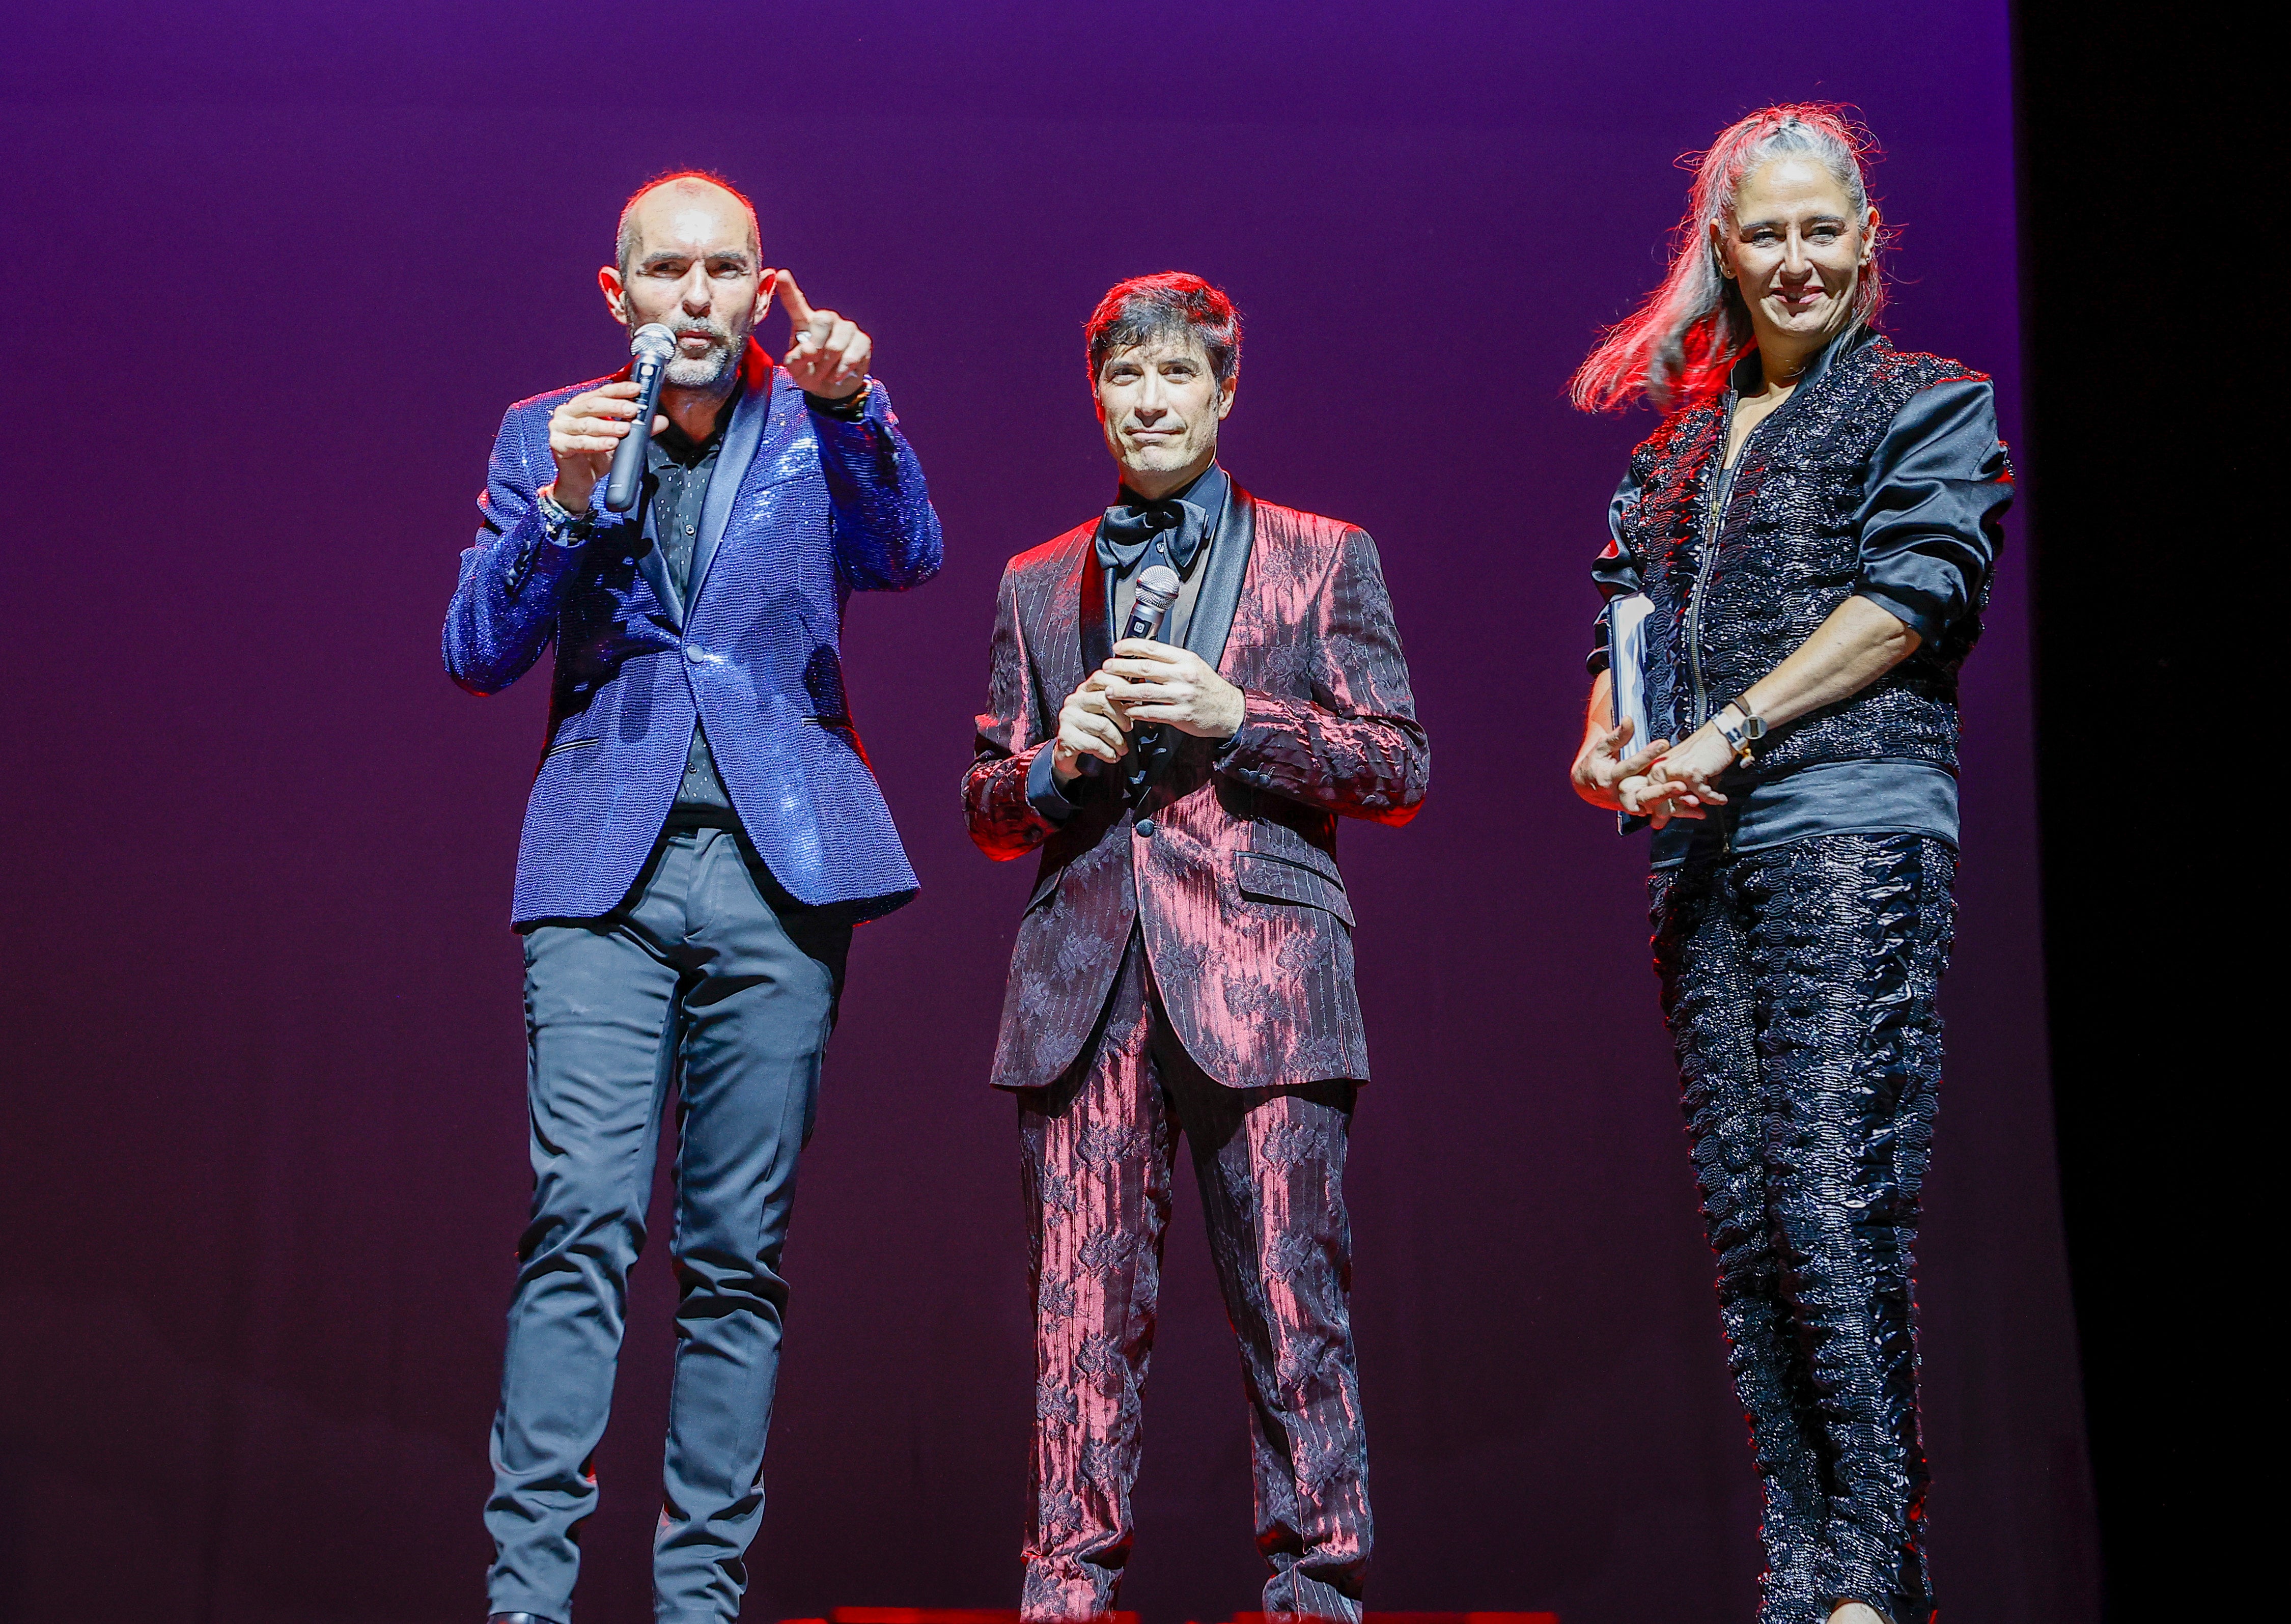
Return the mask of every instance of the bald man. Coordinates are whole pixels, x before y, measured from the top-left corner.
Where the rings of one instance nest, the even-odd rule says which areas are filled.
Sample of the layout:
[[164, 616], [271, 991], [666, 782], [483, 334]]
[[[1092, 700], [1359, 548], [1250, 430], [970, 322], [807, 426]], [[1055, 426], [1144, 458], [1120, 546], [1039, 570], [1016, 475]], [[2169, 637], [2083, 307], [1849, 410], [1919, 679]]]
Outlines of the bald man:
[[[917, 884], [847, 710], [838, 644], [847, 594], [919, 585], [940, 567], [942, 536], [920, 468], [869, 366], [871, 340], [846, 318], [811, 307], [788, 269], [768, 268], [748, 201], [715, 177], [684, 173], [651, 183], [623, 212], [615, 262], [598, 273], [609, 314], [626, 329], [662, 323], [677, 339], [655, 418], [641, 426], [630, 371], [514, 405], [504, 416], [443, 636], [447, 670], [473, 694], [500, 692], [555, 647], [551, 711], [518, 852], [511, 921], [523, 937], [534, 1195], [522, 1236], [492, 1454], [490, 1617], [498, 1624], [569, 1620], [582, 1524], [598, 1502], [592, 1459], [607, 1424], [630, 1270], [642, 1243], [663, 1105], [675, 1097], [676, 1355], [655, 1567], [658, 1620], [729, 1620], [737, 1615], [763, 1497], [760, 1475], [787, 1291], [779, 1269], [799, 1153], [808, 1138], [852, 927], [910, 901]], [[649, 434], [641, 498], [623, 515], [602, 500], [615, 449], [635, 432]], [[751, 336], [776, 297], [791, 318], [792, 345], [776, 366]]]

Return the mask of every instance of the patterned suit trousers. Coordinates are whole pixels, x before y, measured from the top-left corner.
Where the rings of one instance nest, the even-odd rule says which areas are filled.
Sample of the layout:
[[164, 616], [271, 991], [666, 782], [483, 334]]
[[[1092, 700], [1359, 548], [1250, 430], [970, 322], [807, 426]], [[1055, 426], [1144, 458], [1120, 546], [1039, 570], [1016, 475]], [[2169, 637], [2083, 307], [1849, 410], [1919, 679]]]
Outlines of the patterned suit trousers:
[[1032, 1459], [1033, 1519], [1025, 1555], [1024, 1620], [1034, 1624], [1089, 1619], [1113, 1611], [1134, 1532], [1129, 1498], [1141, 1459], [1140, 1401], [1151, 1351], [1178, 1134], [1189, 1139], [1224, 1300], [1239, 1340], [1252, 1430], [1257, 1542], [1272, 1572], [1262, 1597], [1266, 1615], [1356, 1620], [1373, 1531], [1366, 1495], [1366, 1452], [1349, 1314], [1350, 1237], [1340, 1186], [1356, 1084], [1343, 1081], [1248, 1090], [1224, 1088], [1194, 1065], [1172, 1031], [1139, 937], [1134, 931], [1094, 1041], [1057, 1084], [1018, 1091], [1037, 1350], [1037, 1416]]

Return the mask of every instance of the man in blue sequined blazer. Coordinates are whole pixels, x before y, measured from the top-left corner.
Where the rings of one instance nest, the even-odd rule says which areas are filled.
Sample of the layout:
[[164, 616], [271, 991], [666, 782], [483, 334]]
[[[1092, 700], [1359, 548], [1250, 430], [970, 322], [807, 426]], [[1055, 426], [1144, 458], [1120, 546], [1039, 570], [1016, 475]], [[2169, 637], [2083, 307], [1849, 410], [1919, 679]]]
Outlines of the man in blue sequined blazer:
[[[942, 538], [919, 465], [868, 366], [870, 340], [848, 319], [810, 307], [790, 274], [764, 265], [753, 209], [714, 177], [682, 173], [650, 184], [623, 211], [615, 263], [599, 273], [610, 311], [626, 327], [663, 324], [676, 336], [637, 505], [624, 516], [604, 506], [606, 473], [639, 408], [628, 374], [521, 402], [505, 414], [444, 631], [445, 662], [456, 682], [479, 695], [507, 687], [555, 643], [551, 719], [520, 841], [512, 918], [525, 942], [534, 1202], [523, 1236], [493, 1445], [491, 1618], [522, 1624], [569, 1620], [581, 1524], [597, 1504], [592, 1457], [607, 1424], [629, 1271], [642, 1243], [659, 1122], [671, 1091], [677, 1099], [677, 1355], [655, 1565], [659, 1620], [720, 1620], [736, 1616], [762, 1499], [761, 1467], [787, 1290], [778, 1271], [799, 1154], [808, 1135], [852, 926], [909, 901], [917, 885], [847, 710], [838, 649], [847, 594], [919, 585], [940, 567]], [[775, 296], [788, 309], [794, 344], [775, 366], [750, 336]]]

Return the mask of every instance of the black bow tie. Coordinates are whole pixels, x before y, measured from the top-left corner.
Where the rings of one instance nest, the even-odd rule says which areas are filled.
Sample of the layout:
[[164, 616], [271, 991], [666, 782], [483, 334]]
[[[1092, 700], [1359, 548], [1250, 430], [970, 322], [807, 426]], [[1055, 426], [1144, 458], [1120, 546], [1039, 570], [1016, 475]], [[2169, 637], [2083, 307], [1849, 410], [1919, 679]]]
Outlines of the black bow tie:
[[1182, 574], [1189, 573], [1194, 560], [1208, 540], [1210, 519], [1207, 511], [1193, 502], [1171, 498], [1148, 502], [1130, 498], [1125, 491], [1125, 500], [1109, 508], [1096, 535], [1096, 553], [1103, 567], [1118, 575], [1126, 575], [1135, 569], [1158, 535], [1174, 567]]

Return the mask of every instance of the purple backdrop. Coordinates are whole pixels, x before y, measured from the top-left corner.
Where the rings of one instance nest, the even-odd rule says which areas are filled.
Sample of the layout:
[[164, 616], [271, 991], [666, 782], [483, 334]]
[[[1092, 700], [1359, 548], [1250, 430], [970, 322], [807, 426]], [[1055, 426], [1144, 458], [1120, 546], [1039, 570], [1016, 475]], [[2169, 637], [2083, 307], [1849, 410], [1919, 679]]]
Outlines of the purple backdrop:
[[[862, 1604], [1008, 1605], [1014, 1596], [1030, 1374], [1012, 1108], [984, 1087], [1007, 949], [1031, 866], [994, 867], [969, 847], [957, 805], [1001, 563], [1101, 505], [1111, 486], [1084, 391], [1078, 324], [1113, 278], [1177, 265], [1228, 287], [1251, 334], [1226, 460], [1260, 494], [1359, 521], [1379, 538], [1438, 765], [1416, 824], [1345, 833], [1377, 1073], [1355, 1138], [1359, 1326], [1380, 1536], [1371, 1601], [1390, 1609], [1556, 1607], [1568, 1621], [1748, 1617], [1756, 1500], [1717, 1324], [1644, 937], [1642, 853], [1566, 790], [1604, 501], [1646, 417], [1589, 421], [1560, 390], [1591, 335], [1652, 282], [1684, 185], [1671, 159], [1760, 101], [1820, 95], [1856, 101], [1891, 149], [1878, 189], [1903, 233], [1895, 334], [1995, 372], [2009, 435], [2019, 411], [2006, 14], [1997, 0], [1929, 0], [1777, 24], [1704, 5], [878, 4], [858, 7], [82, 6], [16, 22], [5, 86], [9, 396], [40, 438], [9, 461], [20, 508], [8, 547], [5, 1254], [0, 1282], [0, 1611], [44, 1622], [129, 1600], [153, 1621], [473, 1620], [479, 1613], [486, 1435], [526, 1180], [518, 953], [504, 925], [515, 835], [543, 712], [543, 682], [478, 703], [443, 678], [436, 634], [502, 406], [617, 363], [592, 280], [623, 195], [663, 166], [718, 165], [759, 195], [768, 254], [870, 329], [947, 524], [948, 568], [918, 594], [855, 601], [847, 641], [854, 705], [925, 883], [916, 905], [862, 932], [789, 1255], [796, 1298], [749, 1617]], [[2014, 544], [1969, 683], [1963, 921], [1923, 1275], [1937, 1572], [1953, 1622], [2093, 1615], [2090, 1516], [2051, 1155], [2036, 903], [2023, 556]], [[1189, 1192], [1174, 1230], [1129, 1604], [1159, 1624], [1255, 1604], [1239, 1382]], [[640, 1617], [664, 1403], [669, 1280], [643, 1265], [582, 1616]], [[632, 120], [626, 60], [678, 88]]]

